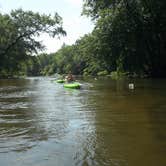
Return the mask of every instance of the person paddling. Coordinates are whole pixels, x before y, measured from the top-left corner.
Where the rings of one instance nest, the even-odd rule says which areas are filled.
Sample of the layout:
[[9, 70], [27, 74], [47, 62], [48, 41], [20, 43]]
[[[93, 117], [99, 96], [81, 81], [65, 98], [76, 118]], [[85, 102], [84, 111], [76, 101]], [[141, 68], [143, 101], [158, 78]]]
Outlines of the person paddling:
[[71, 72], [71, 70], [66, 77], [65, 80], [68, 82], [73, 82], [75, 79]]

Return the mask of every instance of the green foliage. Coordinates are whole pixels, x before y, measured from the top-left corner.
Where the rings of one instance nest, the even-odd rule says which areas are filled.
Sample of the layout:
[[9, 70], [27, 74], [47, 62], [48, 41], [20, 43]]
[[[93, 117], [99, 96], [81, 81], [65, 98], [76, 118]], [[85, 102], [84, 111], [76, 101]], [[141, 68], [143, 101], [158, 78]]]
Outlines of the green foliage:
[[108, 70], [127, 71], [127, 72], [144, 73], [148, 74], [152, 76], [166, 76], [166, 58], [165, 54], [166, 50], [166, 34], [164, 29], [166, 29], [166, 0], [150, 0], [140, 0], [136, 1], [128, 0], [84, 0], [83, 14], [91, 17], [96, 20], [96, 26], [94, 31], [97, 37], [100, 44], [97, 52], [100, 60], [104, 59], [106, 66], [109, 67]]
[[[53, 37], [57, 35], [64, 35], [66, 34], [62, 27], [62, 18], [56, 13], [53, 17], [50, 15], [41, 14], [32, 12], [33, 11], [24, 11], [21, 9], [17, 9], [19, 10], [14, 10], [9, 14], [0, 14], [0, 23], [1, 21], [0, 28], [0, 55], [1, 59], [0, 64], [0, 73], [2, 77], [5, 70], [6, 75], [14, 75], [15, 73], [19, 74], [20, 69], [27, 70], [22, 65], [22, 63], [27, 63], [30, 55], [34, 54], [32, 53], [37, 53], [38, 50], [43, 50], [44, 46], [34, 38], [37, 37], [42, 33], [46, 33]], [[38, 72], [37, 66], [34, 72]], [[39, 66], [41, 65], [36, 62], [32, 62], [37, 64]], [[29, 67], [28, 71], [31, 68]], [[32, 58], [33, 60], [36, 58]]]
[[[117, 80], [117, 79], [121, 79], [122, 77], [126, 76], [126, 73], [125, 73], [118, 71], [112, 71], [111, 74], [111, 78]], [[132, 76], [133, 78], [133, 75]]]
[[84, 36], [76, 41], [73, 45], [69, 46], [64, 44], [61, 49], [54, 53], [49, 55], [45, 54], [30, 57], [31, 54], [43, 49], [42, 45], [33, 38], [45, 32], [54, 37], [56, 35], [66, 35], [62, 27], [62, 18], [57, 14], [53, 17], [31, 12], [32, 11], [25, 12], [20, 9], [15, 11], [12, 11], [10, 15], [4, 15], [0, 14], [0, 54], [1, 58], [0, 65], [0, 73], [4, 75], [7, 73], [10, 74], [20, 71], [29, 75], [38, 75], [42, 74], [47, 75], [58, 73], [62, 74], [70, 71], [74, 74], [93, 75], [107, 75], [109, 72], [114, 78], [125, 75], [123, 74], [128, 72], [128, 75], [139, 75], [162, 76], [166, 76], [166, 58], [165, 54], [166, 50], [166, 9], [166, 0], [136, 0], [84, 0], [83, 10], [82, 14], [89, 16], [94, 20], [95, 27], [92, 33]]
[[108, 75], [108, 71], [106, 70], [102, 71], [101, 71], [96, 74], [99, 76], [104, 76]]
[[50, 73], [49, 70], [60, 73], [67, 73], [70, 71], [75, 74], [92, 75], [107, 75], [107, 73], [111, 73], [114, 78], [118, 78], [125, 75], [124, 73], [128, 73], [128, 75], [136, 76], [138, 75], [142, 76], [146, 75], [157, 76], [166, 76], [166, 58], [165, 54], [166, 50], [166, 31], [165, 33], [166, 25], [166, 10], [165, 12], [166, 4], [166, 0], [155, 1], [157, 0], [136, 0], [138, 1], [130, 0], [84, 0], [83, 10], [82, 14], [89, 16], [95, 21], [95, 27], [92, 33], [84, 36], [76, 41], [76, 43], [71, 46], [63, 45], [61, 49], [52, 56], [45, 73]]

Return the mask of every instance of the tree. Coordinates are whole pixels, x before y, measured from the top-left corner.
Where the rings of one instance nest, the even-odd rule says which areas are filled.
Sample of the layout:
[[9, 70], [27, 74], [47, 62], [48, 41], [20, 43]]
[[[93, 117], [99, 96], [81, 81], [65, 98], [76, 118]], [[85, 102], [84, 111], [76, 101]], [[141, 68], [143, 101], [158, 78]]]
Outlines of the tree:
[[[83, 15], [91, 16], [93, 20], [96, 20], [96, 27], [94, 28], [98, 30], [98, 35], [100, 36], [99, 41], [101, 44], [99, 51], [103, 50], [99, 54], [101, 58], [105, 54], [105, 59], [113, 62], [117, 66], [116, 68], [131, 72], [142, 73], [146, 73], [152, 76], [166, 76], [166, 58], [165, 54], [166, 50], [166, 34], [164, 29], [166, 29], [166, 10], [165, 12], [166, 4], [166, 0], [160, 0], [157, 1], [153, 0], [150, 1], [146, 0], [97, 0], [84, 0]], [[103, 47], [105, 49], [100, 49]], [[109, 64], [112, 65], [112, 63]]]
[[[11, 22], [13, 28], [14, 27], [16, 31], [17, 29], [17, 35], [15, 35], [14, 36], [13, 31], [7, 32], [11, 33], [11, 38], [9, 38], [6, 44], [6, 47], [2, 49], [4, 51], [0, 54], [5, 54], [11, 49], [21, 40], [25, 41], [26, 44], [25, 47], [30, 52], [37, 51], [37, 49], [41, 49], [43, 48], [40, 42], [36, 41], [33, 37], [41, 35], [39, 34], [42, 33], [47, 33], [51, 36], [54, 37], [61, 34], [66, 36], [66, 32], [63, 30], [62, 25], [62, 19], [56, 12], [53, 18], [52, 19], [51, 15], [44, 15], [46, 14], [40, 15], [39, 13], [35, 13], [31, 11], [24, 11], [21, 9], [17, 9], [19, 10], [12, 11], [8, 18]], [[10, 30], [12, 30], [7, 27], [8, 29], [4, 31]]]
[[0, 22], [1, 20], [0, 29], [0, 55], [1, 59], [0, 66], [0, 70], [4, 69], [9, 71], [10, 70], [12, 71], [13, 69], [18, 70], [18, 66], [21, 61], [26, 59], [27, 56], [38, 52], [36, 51], [40, 50], [44, 49], [44, 47], [40, 42], [35, 39], [35, 37], [37, 37], [42, 33], [46, 33], [53, 37], [62, 35], [66, 35], [66, 32], [63, 30], [62, 25], [62, 19], [56, 12], [53, 17], [50, 15], [41, 14], [32, 12], [33, 11], [23, 11], [22, 9], [18, 9], [18, 10], [11, 11], [10, 15], [6, 14], [4, 15], [0, 14]]

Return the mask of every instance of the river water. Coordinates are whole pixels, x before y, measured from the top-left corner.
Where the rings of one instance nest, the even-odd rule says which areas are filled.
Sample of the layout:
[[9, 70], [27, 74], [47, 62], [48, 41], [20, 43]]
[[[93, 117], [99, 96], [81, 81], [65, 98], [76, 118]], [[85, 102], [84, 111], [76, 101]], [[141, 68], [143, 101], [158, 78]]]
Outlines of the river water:
[[52, 81], [53, 78], [45, 77], [37, 77], [39, 78], [16, 79], [0, 80], [0, 166], [96, 166], [166, 166], [166, 79], [145, 79], [131, 80], [135, 85], [135, 90], [128, 90], [129, 80], [113, 80], [109, 78], [98, 79], [98, 80], [92, 78], [81, 80], [82, 88], [78, 90], [65, 89], [62, 84], [59, 84]]

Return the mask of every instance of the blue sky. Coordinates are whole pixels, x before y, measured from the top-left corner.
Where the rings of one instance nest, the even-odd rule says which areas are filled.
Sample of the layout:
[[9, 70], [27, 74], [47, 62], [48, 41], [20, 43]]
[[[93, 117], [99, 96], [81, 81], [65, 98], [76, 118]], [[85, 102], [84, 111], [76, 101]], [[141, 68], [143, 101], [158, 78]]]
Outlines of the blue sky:
[[39, 38], [40, 42], [42, 40], [47, 49], [45, 51], [48, 53], [57, 51], [61, 46], [64, 43], [68, 44], [72, 44], [79, 38], [85, 34], [90, 33], [92, 30], [94, 26], [92, 22], [86, 17], [81, 15], [83, 0], [0, 0], [0, 11], [4, 13], [9, 13], [12, 9], [16, 9], [21, 8], [24, 10], [31, 10], [35, 12], [38, 12], [48, 14], [54, 14], [56, 11], [63, 19], [63, 26], [67, 33], [67, 37], [61, 37], [61, 39], [54, 38], [54, 39], [49, 37], [48, 35], [44, 34]]

